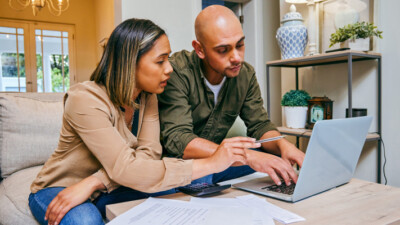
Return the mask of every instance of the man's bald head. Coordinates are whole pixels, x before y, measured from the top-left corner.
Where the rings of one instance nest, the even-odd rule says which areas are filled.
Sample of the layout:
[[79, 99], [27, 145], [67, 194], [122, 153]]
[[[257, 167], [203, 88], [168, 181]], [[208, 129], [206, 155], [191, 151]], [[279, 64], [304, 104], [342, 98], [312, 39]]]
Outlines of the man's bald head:
[[244, 39], [245, 39], [241, 25], [235, 14], [229, 9], [223, 6], [215, 5], [205, 8], [197, 17], [195, 23], [196, 40], [192, 40], [192, 45], [197, 55], [202, 61], [202, 68], [208, 81], [213, 84], [217, 84], [222, 81], [223, 77], [234, 77], [239, 74], [244, 57], [245, 50]]
[[207, 7], [199, 13], [196, 19], [195, 24], [195, 32], [197, 40], [202, 43], [207, 42], [210, 36], [218, 34], [222, 32], [226, 29], [233, 29], [237, 30], [238, 29], [242, 30], [240, 22], [237, 17], [233, 12], [233, 11], [226, 7], [219, 5], [213, 5]]

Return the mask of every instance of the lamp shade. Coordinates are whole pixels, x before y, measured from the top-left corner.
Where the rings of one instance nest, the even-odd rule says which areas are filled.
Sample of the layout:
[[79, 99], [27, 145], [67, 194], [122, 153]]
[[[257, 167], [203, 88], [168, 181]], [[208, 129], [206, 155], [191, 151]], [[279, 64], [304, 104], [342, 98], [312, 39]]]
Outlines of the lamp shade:
[[330, 13], [334, 14], [338, 12], [350, 9], [355, 10], [358, 12], [360, 12], [366, 9], [367, 8], [367, 4], [364, 2], [360, 0], [354, 0], [350, 1], [344, 0], [339, 0], [341, 1], [333, 2], [330, 5], [329, 3], [329, 7], [325, 7], [324, 10], [325, 11], [328, 13]]
[[293, 4], [303, 4], [307, 3], [307, 0], [285, 0], [285, 2]]

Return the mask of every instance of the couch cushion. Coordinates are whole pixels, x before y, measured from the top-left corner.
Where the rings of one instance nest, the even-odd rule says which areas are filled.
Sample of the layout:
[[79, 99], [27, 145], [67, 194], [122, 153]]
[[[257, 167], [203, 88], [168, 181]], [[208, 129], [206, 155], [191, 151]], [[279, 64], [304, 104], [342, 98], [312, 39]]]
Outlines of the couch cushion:
[[30, 186], [33, 181], [40, 170], [42, 166], [38, 166], [36, 167], [29, 168], [20, 171], [3, 180], [0, 185], [0, 224], [7, 225], [17, 225], [38, 224], [32, 215], [28, 203], [28, 199], [30, 192]]
[[30, 167], [43, 164], [49, 157], [57, 146], [62, 121], [63, 105], [62, 106], [63, 93], [0, 93], [0, 166], [1, 176], [4, 178], [19, 170]]

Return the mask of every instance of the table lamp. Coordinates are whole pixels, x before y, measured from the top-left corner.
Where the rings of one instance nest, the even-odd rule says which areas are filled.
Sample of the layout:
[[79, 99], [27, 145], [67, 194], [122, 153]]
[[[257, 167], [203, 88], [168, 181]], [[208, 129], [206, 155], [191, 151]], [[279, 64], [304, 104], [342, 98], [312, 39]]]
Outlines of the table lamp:
[[361, 12], [367, 8], [367, 4], [364, 2], [360, 0], [341, 0], [334, 3], [337, 3], [335, 4], [331, 4], [329, 8], [328, 6], [325, 10], [325, 11], [334, 15], [334, 19], [335, 29], [338, 29], [345, 26], [349, 24], [353, 24], [360, 21], [360, 12]]
[[318, 3], [323, 1], [325, 0], [284, 0], [288, 3], [291, 3], [291, 10], [293, 6], [295, 10], [295, 8], [294, 4], [304, 4], [306, 3], [308, 7], [308, 55], [314, 55], [318, 53], [317, 46], [316, 22], [316, 18], [315, 7], [316, 3]]
[[294, 4], [306, 4], [307, 2], [307, 0], [285, 0], [285, 2], [291, 4], [290, 8], [291, 12], [292, 10], [295, 11], [296, 11], [296, 8]]

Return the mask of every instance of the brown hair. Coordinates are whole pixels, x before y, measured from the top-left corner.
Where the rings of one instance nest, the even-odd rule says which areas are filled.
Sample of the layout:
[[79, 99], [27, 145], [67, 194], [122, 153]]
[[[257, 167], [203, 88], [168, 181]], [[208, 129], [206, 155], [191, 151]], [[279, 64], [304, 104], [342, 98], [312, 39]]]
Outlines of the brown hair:
[[110, 99], [115, 105], [120, 106], [125, 105], [134, 106], [132, 97], [136, 86], [135, 73], [137, 64], [141, 56], [150, 50], [153, 46], [156, 40], [166, 32], [151, 21], [143, 19], [137, 19], [133, 18], [125, 21], [116, 27], [109, 38], [102, 57], [100, 63], [92, 74], [90, 80], [105, 86], [108, 95]]

